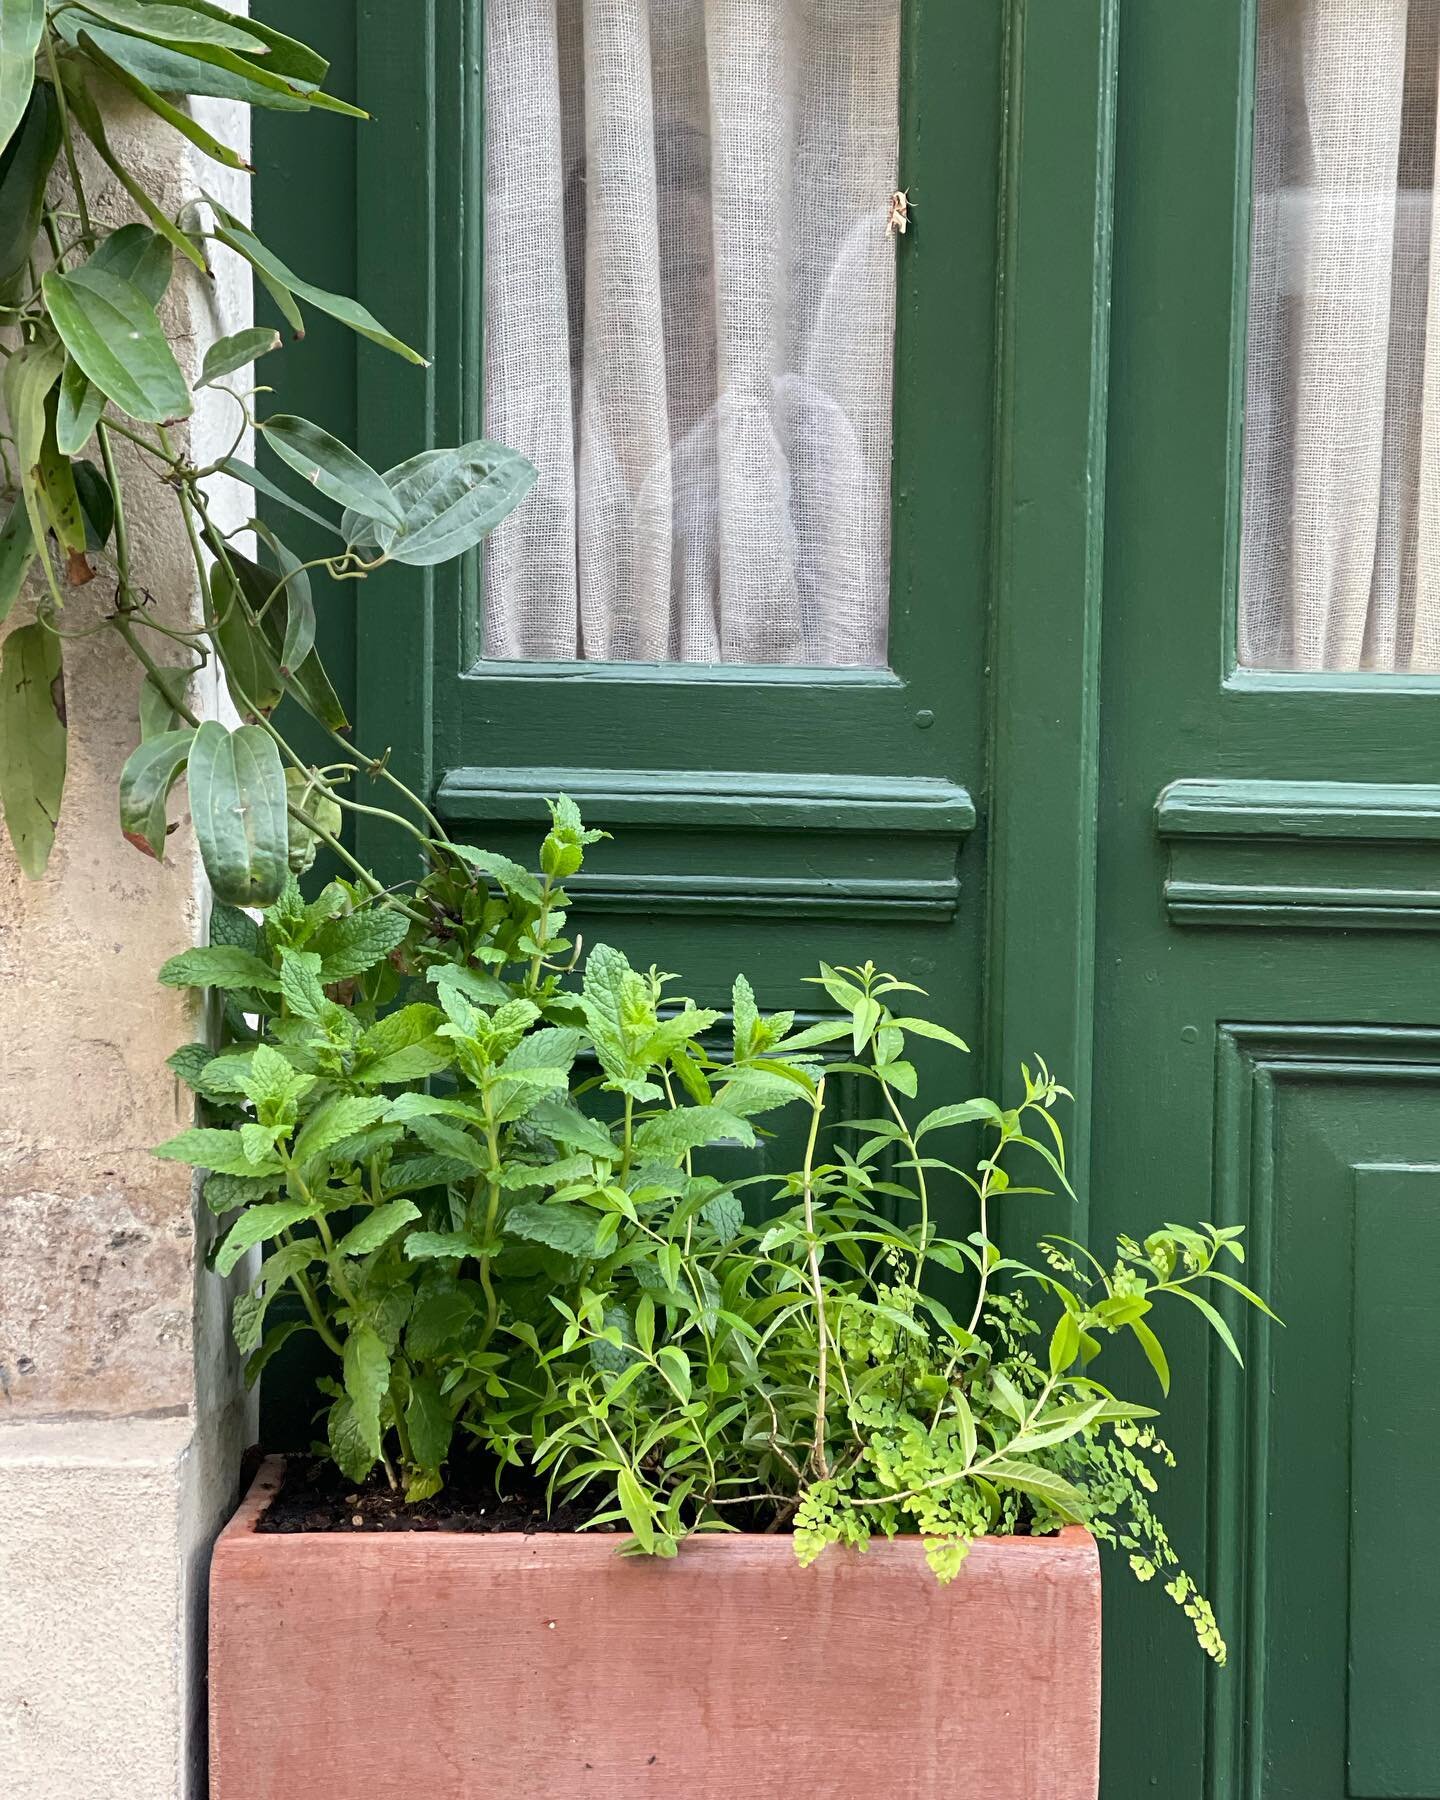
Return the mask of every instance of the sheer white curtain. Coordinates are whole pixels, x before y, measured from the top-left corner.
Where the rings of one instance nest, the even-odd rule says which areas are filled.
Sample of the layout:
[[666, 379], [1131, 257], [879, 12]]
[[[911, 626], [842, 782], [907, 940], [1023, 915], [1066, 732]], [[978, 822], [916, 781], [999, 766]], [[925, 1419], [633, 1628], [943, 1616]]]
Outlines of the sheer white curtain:
[[535, 493], [490, 540], [486, 576], [483, 647], [490, 658], [878, 666], [886, 662], [895, 242], [885, 230], [897, 170], [900, 0], [487, 0], [485, 432], [531, 456], [541, 473]]
[[1436, 233], [1435, 190], [1440, 0], [1261, 0], [1241, 602], [1241, 662], [1284, 670], [1440, 671], [1440, 233]]

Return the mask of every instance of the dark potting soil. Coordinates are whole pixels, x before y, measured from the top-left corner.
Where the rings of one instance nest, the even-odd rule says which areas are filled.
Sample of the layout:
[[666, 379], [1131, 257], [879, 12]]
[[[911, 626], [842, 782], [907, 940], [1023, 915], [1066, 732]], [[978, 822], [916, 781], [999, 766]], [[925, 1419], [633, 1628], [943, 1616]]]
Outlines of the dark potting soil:
[[[583, 1505], [561, 1504], [547, 1512], [544, 1489], [520, 1471], [508, 1470], [498, 1493], [493, 1468], [479, 1464], [458, 1464], [439, 1495], [408, 1505], [402, 1492], [392, 1491], [379, 1469], [362, 1486], [349, 1482], [324, 1459], [288, 1458], [283, 1487], [259, 1519], [258, 1532], [279, 1534], [388, 1532], [513, 1533], [573, 1533], [586, 1525], [594, 1513]], [[595, 1528], [600, 1531], [616, 1531], [614, 1525]]]

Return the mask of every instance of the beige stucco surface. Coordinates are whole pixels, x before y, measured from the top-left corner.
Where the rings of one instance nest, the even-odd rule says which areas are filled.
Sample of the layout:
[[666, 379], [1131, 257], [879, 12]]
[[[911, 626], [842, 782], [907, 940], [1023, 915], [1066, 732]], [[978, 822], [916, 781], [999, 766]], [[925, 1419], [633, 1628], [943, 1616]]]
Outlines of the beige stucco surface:
[[[189, 1101], [163, 1064], [169, 1052], [204, 1029], [184, 997], [154, 983], [161, 962], [204, 935], [206, 890], [182, 810], [163, 866], [126, 845], [117, 826], [116, 775], [138, 738], [139, 672], [106, 632], [65, 645], [69, 767], [59, 832], [47, 876], [27, 882], [0, 837], [0, 1795], [15, 1800], [201, 1800], [204, 1594], [209, 1543], [234, 1500], [238, 1458], [251, 1428], [225, 1321], [227, 1295], [202, 1266], [212, 1223], [196, 1209], [189, 1170], [152, 1159], [148, 1147], [191, 1121]], [[112, 143], [171, 213], [203, 186], [246, 212], [244, 180], [203, 161], [181, 138], [117, 96], [110, 107]], [[137, 569], [161, 617], [182, 623], [195, 615], [194, 580], [173, 495], [131, 461], [125, 483]], [[166, 303], [181, 362], [195, 371], [209, 341], [250, 322], [248, 273], [228, 257], [211, 282], [178, 274]], [[235, 433], [234, 404], [210, 394], [188, 427], [198, 462], [225, 454]], [[68, 597], [65, 628], [78, 631], [101, 617], [113, 598], [103, 577]], [[212, 130], [243, 148], [249, 137], [244, 109], [198, 102]], [[91, 164], [98, 213], [114, 221], [131, 216], [125, 197]], [[239, 489], [216, 498], [235, 520], [248, 517], [248, 498]], [[224, 711], [214, 681], [199, 683], [198, 710]], [[23, 598], [11, 623], [31, 616]]]

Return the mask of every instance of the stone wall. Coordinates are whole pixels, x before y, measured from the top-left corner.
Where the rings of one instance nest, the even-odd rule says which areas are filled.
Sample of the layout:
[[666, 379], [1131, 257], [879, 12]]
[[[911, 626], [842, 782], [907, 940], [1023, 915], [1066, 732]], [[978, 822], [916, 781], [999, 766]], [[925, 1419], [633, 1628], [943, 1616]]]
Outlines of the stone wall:
[[[206, 888], [187, 826], [172, 837], [164, 866], [127, 845], [117, 827], [116, 774], [137, 739], [138, 669], [106, 632], [65, 646], [70, 761], [60, 828], [47, 876], [28, 882], [0, 839], [0, 1790], [8, 1800], [198, 1800], [204, 1791], [200, 1707], [207, 1546], [234, 1497], [238, 1459], [251, 1425], [225, 1323], [226, 1294], [201, 1265], [210, 1227], [197, 1213], [189, 1170], [152, 1159], [148, 1148], [192, 1120], [189, 1097], [165, 1068], [167, 1054], [203, 1028], [184, 996], [154, 984], [161, 962], [204, 936]], [[245, 215], [245, 180], [202, 159], [183, 139], [117, 95], [110, 111], [113, 144], [172, 213], [203, 186]], [[138, 576], [170, 619], [193, 619], [199, 602], [175, 498], [132, 460], [123, 471]], [[180, 266], [167, 302], [181, 362], [196, 371], [207, 343], [250, 322], [249, 271], [226, 254], [211, 283]], [[202, 463], [226, 452], [237, 424], [233, 403], [209, 392], [189, 425], [192, 454]], [[85, 167], [97, 213], [111, 222], [131, 216], [127, 199], [97, 165]], [[243, 149], [249, 137], [244, 108], [197, 102], [211, 130]], [[66, 604], [67, 630], [93, 622], [113, 598], [102, 576]], [[248, 517], [248, 496], [237, 488], [219, 498], [232, 517]], [[203, 708], [214, 715], [222, 702], [212, 683]]]

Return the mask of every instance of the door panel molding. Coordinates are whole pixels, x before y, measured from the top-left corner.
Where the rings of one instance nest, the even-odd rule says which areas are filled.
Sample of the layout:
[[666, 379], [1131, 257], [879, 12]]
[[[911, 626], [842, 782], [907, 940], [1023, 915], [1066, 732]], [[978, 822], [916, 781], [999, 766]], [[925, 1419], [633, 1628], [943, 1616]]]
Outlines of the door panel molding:
[[[1392, 1314], [1375, 1306], [1360, 1205], [1404, 1177], [1407, 1197], [1440, 1196], [1440, 1029], [1400, 1026], [1223, 1024], [1218, 1027], [1215, 1127], [1217, 1217], [1247, 1226], [1248, 1281], [1290, 1310], [1288, 1333], [1226, 1303], [1248, 1364], [1243, 1375], [1221, 1351], [1213, 1351], [1208, 1480], [1212, 1598], [1232, 1640], [1232, 1668], [1210, 1673], [1207, 1701], [1206, 1800], [1263, 1800], [1277, 1792], [1327, 1797], [1440, 1793], [1440, 1768], [1408, 1786], [1374, 1786], [1375, 1746], [1386, 1735], [1377, 1711], [1390, 1689], [1378, 1676], [1356, 1700], [1355, 1669], [1371, 1671], [1394, 1647], [1355, 1600], [1345, 1561], [1384, 1561], [1405, 1518], [1406, 1496], [1397, 1492], [1377, 1526], [1374, 1508], [1356, 1510], [1367, 1479], [1351, 1482], [1358, 1405], [1384, 1402], [1383, 1386], [1361, 1392], [1357, 1379], [1388, 1350], [1390, 1378], [1406, 1362]], [[1414, 1579], [1440, 1585], [1433, 1535], [1422, 1526], [1411, 1540], [1429, 1559]], [[1413, 1511], [1423, 1522], [1428, 1493], [1415, 1493]], [[1429, 1709], [1411, 1696], [1417, 1720]], [[1277, 1641], [1277, 1619], [1293, 1637]], [[1420, 1270], [1429, 1293], [1434, 1270]]]
[[622, 834], [623, 869], [570, 879], [566, 889], [586, 913], [744, 916], [949, 922], [960, 908], [960, 854], [978, 819], [969, 791], [949, 781], [926, 777], [810, 776], [787, 772], [643, 770], [541, 767], [451, 770], [440, 783], [435, 810], [447, 826], [469, 829], [521, 824], [538, 828], [548, 817], [548, 798], [564, 792], [579, 804], [588, 824]]
[[661, 825], [684, 829], [700, 827], [920, 834], [960, 841], [976, 827], [976, 808], [966, 788], [937, 778], [852, 775], [812, 776], [785, 771], [676, 771], [672, 769], [608, 769], [567, 767], [463, 768], [448, 771], [437, 792], [441, 814], [447, 821], [544, 820], [546, 798], [563, 791], [578, 801], [595, 825]]
[[1428, 784], [1186, 779], [1168, 785], [1156, 803], [1156, 830], [1169, 849], [1163, 892], [1169, 918], [1178, 925], [1367, 930], [1440, 930], [1440, 786]]

